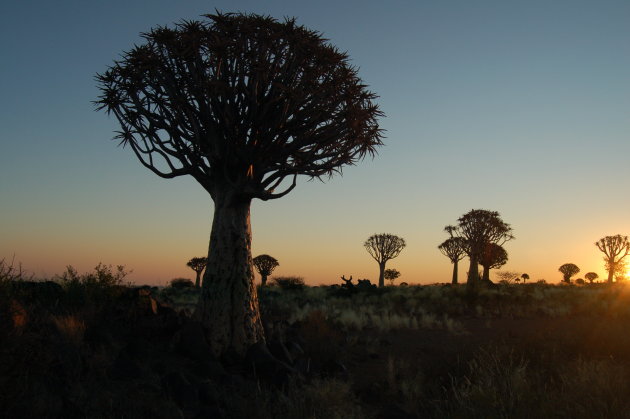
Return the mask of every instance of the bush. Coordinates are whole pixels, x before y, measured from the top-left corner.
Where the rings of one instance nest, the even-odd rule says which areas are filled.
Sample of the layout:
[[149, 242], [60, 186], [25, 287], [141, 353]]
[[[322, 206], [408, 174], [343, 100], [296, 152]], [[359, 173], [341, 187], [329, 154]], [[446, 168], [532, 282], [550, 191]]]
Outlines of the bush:
[[303, 289], [305, 286], [304, 278], [295, 276], [286, 276], [284, 277], [275, 277], [271, 279], [272, 284], [276, 285], [285, 290], [290, 290]]
[[194, 284], [192, 280], [185, 278], [175, 278], [170, 281], [170, 286], [173, 288], [178, 289], [189, 288], [194, 286]]

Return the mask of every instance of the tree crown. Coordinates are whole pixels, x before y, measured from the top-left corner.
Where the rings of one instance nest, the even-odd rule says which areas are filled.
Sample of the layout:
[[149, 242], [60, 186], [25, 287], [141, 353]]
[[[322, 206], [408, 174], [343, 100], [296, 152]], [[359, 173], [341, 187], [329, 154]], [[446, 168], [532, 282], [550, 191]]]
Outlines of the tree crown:
[[449, 258], [452, 263], [455, 263], [462, 259], [465, 255], [464, 246], [465, 246], [463, 237], [450, 237], [438, 246], [440, 252]]
[[204, 270], [208, 262], [207, 257], [193, 257], [188, 261], [186, 265], [195, 271], [199, 272]]
[[278, 199], [294, 189], [298, 174], [318, 178], [340, 172], [343, 165], [355, 163], [367, 155], [374, 155], [382, 137], [377, 121], [382, 114], [374, 102], [376, 95], [368, 90], [348, 61], [348, 56], [331, 45], [317, 32], [296, 24], [295, 19], [285, 19], [282, 23], [270, 17], [251, 14], [207, 14], [204, 21], [182, 21], [171, 28], [160, 26], [141, 35], [146, 42], [127, 52], [106, 71], [96, 77], [101, 94], [96, 102], [97, 110], [104, 109], [118, 120], [121, 128], [116, 138], [130, 147], [144, 166], [165, 179], [190, 174], [214, 197], [227, 188], [239, 198]]
[[507, 263], [508, 259], [508, 255], [506, 250], [501, 246], [495, 243], [487, 243], [484, 247], [479, 259], [479, 264], [488, 269], [496, 269], [502, 266]]
[[465, 250], [467, 254], [479, 257], [487, 243], [495, 243], [502, 246], [506, 241], [514, 239], [510, 225], [504, 222], [497, 211], [491, 211], [479, 209], [473, 209], [458, 219], [458, 224], [451, 234], [455, 233], [464, 239]]
[[614, 264], [623, 259], [630, 253], [630, 243], [627, 236], [618, 235], [612, 236], [607, 236], [594, 243], [600, 251], [604, 253], [604, 261], [609, 264]]
[[364, 242], [364, 246], [370, 255], [379, 263], [383, 263], [398, 256], [406, 245], [405, 240], [397, 235], [383, 233], [381, 234], [375, 234], [371, 236]]
[[580, 272], [580, 270], [578, 266], [572, 263], [565, 263], [559, 267], [559, 271], [563, 274], [563, 277], [565, 281], [569, 281], [571, 277]]
[[267, 254], [263, 254], [253, 258], [253, 263], [255, 267], [258, 271], [260, 275], [266, 275], [266, 276], [270, 275], [277, 266], [279, 266], [279, 262], [275, 258]]

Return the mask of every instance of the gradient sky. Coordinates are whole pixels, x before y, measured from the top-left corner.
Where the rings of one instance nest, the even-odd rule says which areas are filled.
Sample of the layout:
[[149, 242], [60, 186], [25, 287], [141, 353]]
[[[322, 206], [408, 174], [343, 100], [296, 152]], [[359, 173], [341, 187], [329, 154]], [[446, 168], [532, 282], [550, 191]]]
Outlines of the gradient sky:
[[[405, 251], [387, 265], [402, 272], [401, 282], [430, 283], [450, 281], [451, 264], [436, 248], [447, 237], [441, 229], [472, 208], [496, 210], [513, 226], [516, 239], [505, 245], [511, 259], [504, 269], [528, 273], [533, 280], [560, 281], [559, 265], [573, 261], [583, 270], [605, 275], [601, 254], [593, 243], [604, 235], [630, 234], [630, 2], [624, 1], [241, 1], [26, 1], [1, 3], [0, 14], [0, 258], [20, 260], [27, 270], [41, 277], [60, 273], [68, 263], [85, 272], [99, 263], [126, 265], [136, 283], [164, 284], [173, 277], [195, 277], [185, 261], [207, 253], [213, 201], [192, 178], [161, 179], [140, 165], [130, 151], [111, 140], [117, 123], [90, 104], [99, 94], [93, 77], [140, 40], [139, 32], [216, 10], [255, 12], [280, 18], [296, 16], [299, 23], [322, 32], [335, 45], [348, 52], [362, 79], [378, 94], [386, 140], [377, 157], [345, 169], [343, 175], [324, 182], [302, 180], [289, 196], [270, 202], [254, 201], [252, 207], [253, 255], [268, 253], [280, 260], [275, 275], [302, 275], [309, 284], [340, 283], [340, 275], [378, 279], [378, 266], [361, 245], [371, 234], [385, 232], [400, 235], [408, 241]], [[459, 278], [468, 270], [466, 260]]]

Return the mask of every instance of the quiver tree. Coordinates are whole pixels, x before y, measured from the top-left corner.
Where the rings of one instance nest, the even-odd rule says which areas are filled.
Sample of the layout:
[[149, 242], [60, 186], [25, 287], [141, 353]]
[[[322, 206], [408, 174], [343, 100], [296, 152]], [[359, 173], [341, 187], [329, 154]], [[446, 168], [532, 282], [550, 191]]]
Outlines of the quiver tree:
[[255, 198], [266, 200], [281, 198], [295, 188], [298, 174], [317, 179], [329, 176], [373, 153], [382, 142], [377, 120], [381, 113], [374, 101], [376, 96], [366, 88], [349, 62], [348, 56], [331, 45], [317, 32], [296, 24], [294, 19], [277, 20], [253, 14], [216, 14], [199, 21], [183, 21], [170, 28], [161, 26], [141, 35], [145, 42], [127, 52], [104, 73], [96, 76], [102, 94], [95, 103], [117, 119], [121, 127], [117, 139], [130, 148], [143, 165], [162, 178], [190, 175], [209, 193], [215, 205], [206, 270], [196, 315], [205, 327], [212, 352], [217, 356], [232, 348], [242, 355], [249, 346], [264, 339], [258, 304], [251, 253], [250, 202]]
[[630, 252], [630, 243], [627, 236], [617, 235], [613, 236], [607, 236], [594, 243], [600, 251], [604, 253], [604, 259], [608, 273], [608, 283], [612, 283], [616, 271], [618, 271], [617, 266]]
[[560, 271], [563, 275], [563, 281], [567, 283], [571, 283], [571, 277], [580, 272], [580, 270], [578, 266], [572, 263], [567, 263], [565, 264], [564, 264], [559, 267], [559, 273]]
[[401, 273], [398, 270], [394, 269], [386, 269], [384, 272], [384, 279], [390, 281], [390, 284], [394, 285], [393, 284], [396, 279], [400, 277]]
[[470, 264], [467, 283], [469, 287], [474, 287], [480, 280], [478, 267], [479, 261], [486, 246], [491, 243], [501, 246], [507, 241], [513, 239], [512, 228], [502, 220], [499, 213], [495, 211], [477, 209], [470, 211], [459, 218], [457, 226], [449, 226], [453, 235], [463, 238], [464, 251], [468, 256], [470, 260]]
[[528, 281], [530, 278], [530, 277], [527, 273], [523, 273], [521, 276], [522, 281], [523, 279], [523, 283], [525, 283], [527, 279]]
[[[479, 264], [484, 267], [482, 281], [491, 282], [489, 274], [490, 269], [497, 269], [507, 263], [508, 255], [505, 249], [500, 245], [493, 243], [487, 243], [479, 258]], [[518, 282], [518, 275], [517, 280]]]
[[458, 284], [458, 262], [465, 257], [463, 238], [459, 237], [451, 237], [438, 246], [438, 248], [442, 254], [449, 258], [449, 259], [453, 265], [452, 280], [452, 284]]
[[586, 279], [592, 284], [595, 280], [599, 278], [598, 274], [594, 272], [589, 272], [584, 275], [585, 279]]
[[371, 236], [364, 242], [364, 246], [368, 252], [379, 264], [379, 287], [384, 287], [384, 275], [386, 263], [389, 260], [397, 257], [406, 245], [405, 240], [402, 238], [392, 234], [384, 234], [375, 234]]
[[258, 256], [253, 259], [253, 264], [256, 269], [261, 277], [261, 285], [265, 287], [268, 277], [279, 264], [277, 260], [271, 256], [264, 254]]
[[194, 257], [187, 262], [187, 266], [194, 270], [196, 274], [195, 287], [200, 288], [200, 283], [201, 275], [203, 271], [207, 265], [207, 257]]

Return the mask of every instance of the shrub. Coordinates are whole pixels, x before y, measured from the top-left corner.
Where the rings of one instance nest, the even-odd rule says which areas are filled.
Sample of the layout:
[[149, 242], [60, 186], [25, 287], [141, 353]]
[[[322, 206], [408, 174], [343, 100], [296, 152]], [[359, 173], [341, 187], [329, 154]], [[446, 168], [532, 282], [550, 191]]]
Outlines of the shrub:
[[194, 284], [192, 280], [185, 278], [175, 278], [170, 281], [170, 286], [177, 289], [190, 288], [194, 286]]
[[270, 280], [274, 284], [285, 290], [297, 290], [295, 289], [302, 290], [305, 286], [304, 278], [296, 276], [286, 276], [282, 277], [274, 277]]

